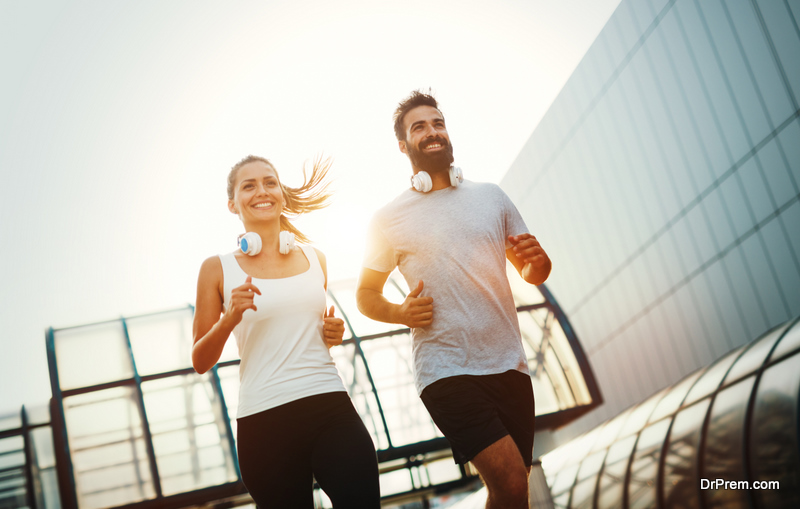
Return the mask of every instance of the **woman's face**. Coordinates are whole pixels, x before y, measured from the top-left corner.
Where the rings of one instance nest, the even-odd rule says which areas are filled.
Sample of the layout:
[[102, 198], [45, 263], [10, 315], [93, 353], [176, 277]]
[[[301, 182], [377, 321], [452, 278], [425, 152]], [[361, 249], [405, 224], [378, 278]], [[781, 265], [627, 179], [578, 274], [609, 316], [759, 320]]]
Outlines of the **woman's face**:
[[261, 221], [279, 218], [284, 206], [284, 201], [281, 186], [276, 171], [268, 164], [262, 161], [255, 161], [246, 164], [239, 168], [236, 175], [233, 200], [229, 200], [228, 206], [230, 211], [237, 214], [243, 222], [250, 220]]

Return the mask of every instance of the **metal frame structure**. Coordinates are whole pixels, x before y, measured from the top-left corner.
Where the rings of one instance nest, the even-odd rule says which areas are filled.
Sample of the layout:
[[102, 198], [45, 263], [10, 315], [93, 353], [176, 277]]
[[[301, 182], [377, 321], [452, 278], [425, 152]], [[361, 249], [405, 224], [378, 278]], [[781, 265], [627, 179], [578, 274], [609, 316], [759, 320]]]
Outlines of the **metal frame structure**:
[[[692, 373], [682, 380], [544, 456], [543, 465], [556, 507], [566, 508], [643, 507], [665, 508], [679, 505], [683, 507], [797, 507], [800, 501], [800, 368], [800, 322], [798, 317], [771, 330], [749, 343], [730, 352], [709, 366]], [[728, 481], [745, 481], [750, 487], [754, 481], [780, 481], [780, 490], [736, 489], [703, 489], [701, 481], [723, 478]], [[628, 452], [624, 455], [612, 453], [615, 445]], [[762, 387], [768, 373], [773, 386]], [[775, 389], [776, 379], [783, 388], [783, 392]], [[620, 475], [619, 463], [624, 463], [624, 473]]]
[[[186, 324], [193, 314], [193, 306], [179, 309], [69, 328], [48, 330], [46, 337], [51, 380], [53, 428], [62, 505], [66, 507], [153, 507], [168, 508], [213, 503], [231, 506], [248, 501], [238, 468], [233, 421], [238, 397], [237, 357], [229, 352], [207, 375], [198, 376], [189, 365], [190, 333]], [[345, 321], [347, 331], [343, 344], [332, 351], [349, 392], [375, 442], [384, 485], [397, 485], [382, 496], [385, 503], [420, 500], [477, 482], [471, 468], [455, 466], [447, 441], [436, 429], [414, 391], [410, 365], [410, 329], [368, 321], [355, 310], [354, 281], [332, 284], [327, 295]], [[545, 287], [527, 287], [514, 293], [534, 385], [543, 384], [551, 398], [550, 410], [537, 416], [537, 431], [561, 426], [599, 405], [602, 399], [590, 367], [567, 318]], [[152, 363], [140, 342], [159, 343], [137, 329], [141, 320], [180, 324], [170, 342], [183, 342], [182, 353], [165, 354], [167, 370]], [[402, 282], [392, 277], [387, 288], [403, 299], [408, 291]], [[327, 499], [316, 489], [317, 506], [326, 507]], [[118, 462], [107, 458], [120, 453]], [[97, 352], [103, 358], [89, 359]], [[144, 369], [137, 360], [150, 364]]]

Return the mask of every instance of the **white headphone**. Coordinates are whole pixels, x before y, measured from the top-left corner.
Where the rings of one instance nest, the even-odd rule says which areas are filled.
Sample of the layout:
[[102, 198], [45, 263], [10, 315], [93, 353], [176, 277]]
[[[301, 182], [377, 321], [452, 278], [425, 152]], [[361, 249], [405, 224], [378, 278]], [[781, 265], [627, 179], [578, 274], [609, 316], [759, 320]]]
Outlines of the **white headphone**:
[[[432, 188], [432, 180], [429, 174], [424, 171], [420, 171], [411, 177], [411, 183], [413, 188], [418, 191], [425, 193], [429, 192]], [[463, 172], [459, 167], [451, 166], [449, 170], [450, 184], [453, 187], [457, 187], [463, 180]]]
[[[261, 251], [262, 245], [261, 237], [255, 232], [248, 232], [239, 238], [239, 246], [242, 252], [250, 256], [255, 256]], [[295, 248], [295, 238], [294, 234], [285, 230], [280, 232], [279, 237], [279, 252], [285, 255], [290, 253]]]

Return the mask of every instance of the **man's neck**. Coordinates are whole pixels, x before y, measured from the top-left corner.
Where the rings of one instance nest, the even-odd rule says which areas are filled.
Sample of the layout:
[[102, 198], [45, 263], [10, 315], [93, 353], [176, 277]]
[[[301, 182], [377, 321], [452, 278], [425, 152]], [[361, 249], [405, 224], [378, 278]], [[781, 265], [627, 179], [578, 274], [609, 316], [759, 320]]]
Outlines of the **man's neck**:
[[429, 175], [431, 177], [432, 185], [430, 192], [441, 190], [451, 186], [450, 179], [450, 172], [449, 167], [444, 170], [436, 171], [430, 171], [424, 170], [412, 165], [412, 169], [415, 175], [420, 171], [426, 171]]

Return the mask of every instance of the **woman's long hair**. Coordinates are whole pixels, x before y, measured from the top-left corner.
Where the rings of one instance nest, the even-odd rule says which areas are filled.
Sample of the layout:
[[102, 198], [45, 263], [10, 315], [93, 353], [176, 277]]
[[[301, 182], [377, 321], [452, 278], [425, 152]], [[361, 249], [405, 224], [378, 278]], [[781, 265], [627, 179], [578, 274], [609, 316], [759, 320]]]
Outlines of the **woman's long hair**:
[[[324, 208], [330, 204], [331, 193], [327, 190], [330, 183], [325, 181], [332, 162], [332, 158], [323, 159], [321, 155], [314, 158], [311, 174], [307, 179], [306, 165], [303, 166], [303, 185], [296, 188], [286, 186], [281, 182], [280, 184], [285, 203], [280, 218], [280, 229], [292, 232], [298, 242], [308, 244], [311, 240], [301, 232], [290, 222], [289, 217], [293, 218], [308, 212]], [[259, 156], [249, 155], [233, 166], [228, 175], [227, 182], [227, 193], [229, 200], [233, 200], [234, 196], [236, 177], [239, 169], [249, 163], [259, 161], [266, 163], [278, 174], [277, 170], [269, 160]]]

